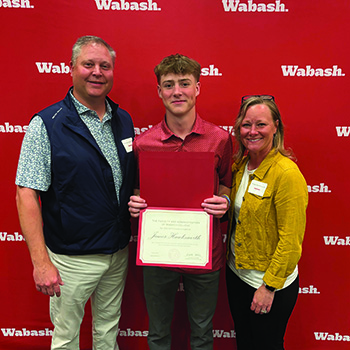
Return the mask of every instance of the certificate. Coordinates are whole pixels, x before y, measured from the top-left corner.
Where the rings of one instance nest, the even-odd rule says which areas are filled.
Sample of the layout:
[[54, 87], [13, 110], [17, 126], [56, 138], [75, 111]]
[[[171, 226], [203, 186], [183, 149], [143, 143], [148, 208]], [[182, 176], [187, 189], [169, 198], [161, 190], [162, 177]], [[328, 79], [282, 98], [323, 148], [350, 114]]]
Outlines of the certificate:
[[139, 234], [137, 260], [137, 265], [161, 266], [173, 267], [211, 269], [212, 265], [212, 216], [202, 210], [184, 209], [183, 210], [167, 208], [147, 208], [141, 212], [139, 224]]
[[140, 213], [138, 243], [136, 263], [141, 265], [209, 269], [212, 267], [212, 216], [207, 214], [201, 207], [202, 200], [212, 197], [214, 192], [214, 152], [140, 152], [139, 166], [140, 172], [140, 196], [146, 200], [148, 208]]

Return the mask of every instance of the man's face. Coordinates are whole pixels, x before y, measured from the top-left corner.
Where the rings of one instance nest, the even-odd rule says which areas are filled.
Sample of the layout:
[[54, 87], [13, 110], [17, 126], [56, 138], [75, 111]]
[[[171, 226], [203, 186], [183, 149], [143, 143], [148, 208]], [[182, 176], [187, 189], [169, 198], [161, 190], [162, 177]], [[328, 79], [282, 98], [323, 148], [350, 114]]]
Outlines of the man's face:
[[180, 117], [185, 116], [190, 112], [195, 110], [196, 97], [200, 94], [200, 83], [195, 81], [196, 80], [192, 74], [180, 75], [171, 73], [166, 75], [161, 76], [160, 82], [158, 86], [158, 93], [163, 102], [167, 112], [176, 117]]
[[73, 88], [73, 94], [82, 104], [87, 105], [101, 101], [104, 101], [105, 97], [110, 91], [113, 85], [113, 62], [110, 54], [107, 48], [101, 44], [92, 43], [83, 46], [74, 66], [73, 66], [71, 61]]

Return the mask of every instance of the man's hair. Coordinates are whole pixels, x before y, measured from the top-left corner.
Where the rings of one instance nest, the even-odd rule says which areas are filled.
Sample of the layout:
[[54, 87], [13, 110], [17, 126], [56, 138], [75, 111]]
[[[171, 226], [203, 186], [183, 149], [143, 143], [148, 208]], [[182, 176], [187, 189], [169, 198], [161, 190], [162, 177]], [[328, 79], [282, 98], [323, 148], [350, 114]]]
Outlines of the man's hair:
[[178, 54], [167, 56], [155, 67], [154, 71], [156, 75], [158, 83], [159, 85], [161, 78], [161, 76], [173, 73], [174, 74], [184, 75], [188, 74], [192, 74], [198, 83], [200, 76], [201, 72], [201, 68], [200, 64], [196, 61], [186, 56], [176, 53]]
[[113, 65], [115, 64], [116, 54], [115, 50], [106, 42], [101, 38], [96, 36], [90, 36], [86, 35], [88, 36], [83, 36], [77, 39], [77, 40], [73, 46], [72, 51], [72, 55], [71, 60], [73, 67], [76, 63], [77, 59], [81, 52], [82, 47], [84, 46], [92, 43], [104, 45], [108, 50], [110, 54], [112, 59]]

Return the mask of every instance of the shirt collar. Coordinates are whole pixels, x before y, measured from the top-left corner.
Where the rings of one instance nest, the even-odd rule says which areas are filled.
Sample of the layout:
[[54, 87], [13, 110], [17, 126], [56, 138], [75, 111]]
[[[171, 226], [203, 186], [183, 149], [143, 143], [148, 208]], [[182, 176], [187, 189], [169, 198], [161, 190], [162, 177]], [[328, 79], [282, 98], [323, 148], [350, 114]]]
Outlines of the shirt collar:
[[[255, 170], [254, 175], [256, 177], [260, 179], [263, 179], [265, 175], [274, 162], [276, 162], [276, 157], [278, 158], [280, 154], [275, 148], [272, 148], [272, 149], [264, 159], [257, 169]], [[246, 165], [249, 160], [249, 153], [248, 155], [243, 157], [241, 161], [233, 163], [232, 170], [234, 173], [235, 171], [243, 173], [245, 165]]]
[[[197, 114], [196, 113], [196, 117], [195, 122], [191, 131], [190, 134], [203, 134], [205, 133], [204, 126], [204, 122], [202, 118]], [[168, 139], [173, 136], [178, 137], [171, 131], [167, 125], [166, 121], [166, 117], [164, 117], [161, 123], [161, 134], [160, 136], [162, 141], [164, 141]]]
[[275, 163], [279, 158], [281, 156], [279, 152], [274, 148], [272, 148], [272, 149], [264, 159], [260, 165], [256, 170], [254, 174], [257, 178], [262, 179], [264, 178], [268, 170], [269, 170], [273, 163]]
[[[80, 117], [81, 116], [89, 113], [97, 116], [96, 112], [90, 109], [77, 100], [73, 94], [73, 89], [72, 87], [69, 91], [73, 103]], [[105, 115], [103, 119], [107, 120], [111, 119], [112, 115], [112, 109], [109, 103], [106, 98], [106, 111]]]

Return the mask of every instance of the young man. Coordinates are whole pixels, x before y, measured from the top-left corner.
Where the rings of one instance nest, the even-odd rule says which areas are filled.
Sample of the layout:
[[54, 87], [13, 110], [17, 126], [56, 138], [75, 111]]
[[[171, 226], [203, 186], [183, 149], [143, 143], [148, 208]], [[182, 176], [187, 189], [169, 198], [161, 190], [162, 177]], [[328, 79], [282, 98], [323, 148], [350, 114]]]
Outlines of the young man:
[[[134, 153], [137, 160], [140, 152], [147, 151], [178, 152], [215, 152], [215, 195], [203, 201], [202, 208], [209, 214], [213, 215], [213, 264], [211, 270], [197, 269], [166, 269], [159, 267], [144, 267], [144, 290], [149, 318], [149, 328], [148, 343], [151, 350], [171, 350], [171, 324], [173, 316], [174, 301], [180, 277], [182, 275], [186, 296], [189, 319], [191, 326], [191, 349], [213, 349], [212, 320], [216, 307], [220, 269], [224, 266], [225, 254], [219, 219], [225, 214], [229, 207], [227, 196], [230, 192], [231, 178], [232, 141], [230, 135], [219, 127], [201, 119], [196, 111], [196, 99], [200, 92], [200, 85], [199, 80], [201, 69], [199, 63], [183, 55], [177, 54], [165, 58], [155, 68], [158, 84], [158, 93], [165, 107], [165, 118], [158, 124], [134, 140]], [[130, 198], [129, 211], [133, 217], [138, 217], [141, 210], [147, 207], [146, 201], [138, 196], [139, 190], [134, 190], [135, 195]]]
[[93, 349], [117, 349], [116, 341], [122, 296], [126, 279], [130, 228], [128, 201], [133, 189], [134, 161], [131, 145], [134, 134], [133, 124], [130, 115], [107, 97], [112, 87], [115, 58], [115, 52], [103, 39], [93, 36], [85, 36], [78, 39], [73, 47], [71, 64], [73, 85], [63, 100], [39, 112], [31, 121], [23, 142], [16, 178], [17, 190], [17, 204], [21, 228], [29, 249], [34, 269], [33, 275], [37, 290], [50, 297], [50, 313], [54, 328], [51, 349], [79, 349], [79, 331], [87, 301], [91, 296], [93, 321]]

